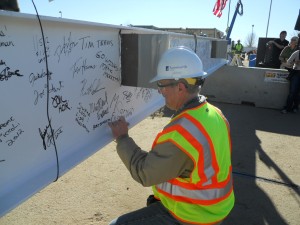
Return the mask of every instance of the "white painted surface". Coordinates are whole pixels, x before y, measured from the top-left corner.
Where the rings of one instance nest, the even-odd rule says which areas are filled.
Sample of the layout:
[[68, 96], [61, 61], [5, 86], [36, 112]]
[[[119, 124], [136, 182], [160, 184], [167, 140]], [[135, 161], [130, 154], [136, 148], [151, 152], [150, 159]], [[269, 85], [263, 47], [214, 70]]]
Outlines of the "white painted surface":
[[0, 169], [0, 216], [4, 214], [41, 189], [82, 161], [110, 142], [112, 138], [107, 123], [116, 119], [120, 116], [125, 116], [131, 127], [162, 106], [164, 102], [156, 90], [150, 89], [121, 86], [120, 49], [119, 28], [92, 23], [54, 19], [43, 17], [42, 24], [47, 52], [47, 57], [49, 77], [47, 71], [44, 44], [39, 23], [35, 15], [26, 15], [14, 13], [0, 12]]

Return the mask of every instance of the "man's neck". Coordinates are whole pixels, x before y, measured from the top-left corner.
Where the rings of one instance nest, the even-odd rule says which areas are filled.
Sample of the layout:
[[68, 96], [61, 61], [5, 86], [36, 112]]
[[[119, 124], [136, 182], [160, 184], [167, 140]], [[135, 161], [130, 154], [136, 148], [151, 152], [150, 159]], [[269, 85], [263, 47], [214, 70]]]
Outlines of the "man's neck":
[[186, 108], [188, 108], [189, 105], [194, 103], [199, 102], [199, 100], [200, 96], [197, 94], [193, 95], [189, 95], [189, 96], [184, 103], [185, 104], [182, 104], [180, 108], [176, 110], [174, 111], [176, 111], [174, 115], [177, 115]]

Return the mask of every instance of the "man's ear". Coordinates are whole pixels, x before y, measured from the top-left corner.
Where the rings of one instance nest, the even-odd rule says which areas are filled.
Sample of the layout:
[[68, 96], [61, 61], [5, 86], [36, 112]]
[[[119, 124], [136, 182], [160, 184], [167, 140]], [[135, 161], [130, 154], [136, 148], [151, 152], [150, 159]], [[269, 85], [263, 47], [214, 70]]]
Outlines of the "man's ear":
[[178, 82], [179, 91], [186, 90], [187, 89], [185, 85], [185, 84], [180, 82], [179, 84]]

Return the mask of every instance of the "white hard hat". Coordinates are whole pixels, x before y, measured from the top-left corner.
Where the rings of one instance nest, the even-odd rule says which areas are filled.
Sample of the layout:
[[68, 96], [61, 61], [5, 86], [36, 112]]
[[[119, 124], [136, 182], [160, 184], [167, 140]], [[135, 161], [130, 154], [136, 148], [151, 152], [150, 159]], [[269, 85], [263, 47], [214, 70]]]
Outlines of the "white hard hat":
[[154, 82], [159, 80], [168, 79], [173, 79], [177, 80], [183, 78], [199, 78], [204, 77], [207, 73], [203, 71], [203, 65], [201, 59], [191, 50], [185, 47], [181, 46], [180, 47], [170, 48], [162, 55], [157, 68], [157, 75], [149, 82]]

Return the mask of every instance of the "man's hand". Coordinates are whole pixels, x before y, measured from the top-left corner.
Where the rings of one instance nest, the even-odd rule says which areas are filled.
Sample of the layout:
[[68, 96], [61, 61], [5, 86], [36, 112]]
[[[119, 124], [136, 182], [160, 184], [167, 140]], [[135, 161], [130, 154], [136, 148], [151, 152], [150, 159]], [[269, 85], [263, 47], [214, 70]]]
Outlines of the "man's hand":
[[118, 119], [118, 120], [113, 122], [109, 122], [108, 124], [112, 131], [112, 133], [115, 139], [116, 139], [121, 136], [123, 135], [127, 135], [128, 133], [128, 125], [129, 125], [126, 121], [124, 117], [123, 116]]

